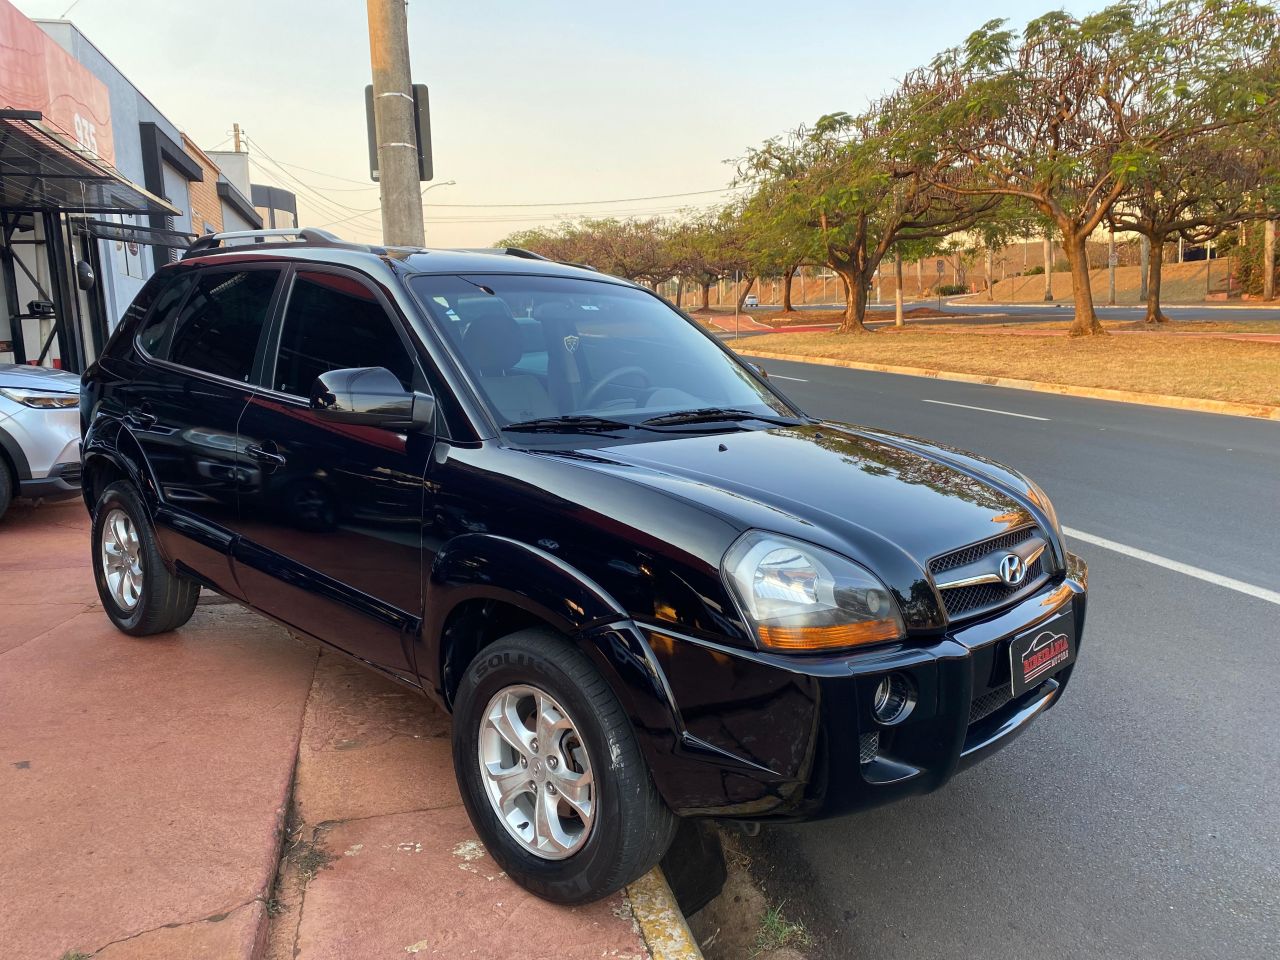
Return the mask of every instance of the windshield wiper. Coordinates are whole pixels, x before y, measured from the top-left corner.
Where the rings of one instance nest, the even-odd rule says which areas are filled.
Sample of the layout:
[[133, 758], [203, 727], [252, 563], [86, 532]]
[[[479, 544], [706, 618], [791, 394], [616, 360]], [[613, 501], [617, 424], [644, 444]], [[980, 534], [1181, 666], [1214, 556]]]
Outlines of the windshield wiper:
[[561, 433], [596, 433], [633, 428], [633, 424], [618, 420], [589, 415], [565, 415], [560, 416], [529, 419], [508, 424], [502, 429], [511, 431]]
[[795, 426], [797, 421], [735, 408], [706, 407], [660, 415], [643, 420], [642, 424], [646, 426], [660, 426], [723, 422], [734, 422], [756, 420], [780, 426]]

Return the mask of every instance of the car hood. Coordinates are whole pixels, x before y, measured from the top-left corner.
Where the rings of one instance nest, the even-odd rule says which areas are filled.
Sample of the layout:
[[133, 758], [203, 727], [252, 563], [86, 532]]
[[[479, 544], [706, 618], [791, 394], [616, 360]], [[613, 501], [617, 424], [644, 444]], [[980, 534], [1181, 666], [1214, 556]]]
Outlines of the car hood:
[[879, 569], [908, 557], [917, 576], [932, 557], [996, 535], [1036, 519], [1024, 479], [994, 462], [924, 441], [843, 424], [825, 423], [667, 439], [594, 449], [577, 459], [579, 464], [699, 502], [743, 527], [770, 529], [829, 546]]
[[72, 394], [78, 394], [80, 389], [80, 380], [77, 375], [64, 371], [44, 367], [25, 365], [0, 364], [0, 387], [12, 387]]

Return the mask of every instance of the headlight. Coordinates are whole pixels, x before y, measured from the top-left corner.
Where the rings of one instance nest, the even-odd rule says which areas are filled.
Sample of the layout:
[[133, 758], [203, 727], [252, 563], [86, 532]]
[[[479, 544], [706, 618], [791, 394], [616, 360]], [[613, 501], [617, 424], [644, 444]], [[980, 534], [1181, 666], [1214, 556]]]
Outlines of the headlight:
[[751, 622], [761, 648], [792, 652], [830, 650], [899, 639], [906, 633], [894, 598], [877, 578], [856, 563], [820, 547], [780, 535], [751, 530], [736, 541], [725, 555], [722, 572], [745, 617]]
[[1027, 484], [1030, 496], [1033, 502], [1042, 510], [1049, 520], [1051, 526], [1059, 541], [1062, 541], [1062, 530], [1053, 504], [1040, 486], [1025, 475], [1019, 474]]
[[79, 397], [74, 395], [16, 388], [0, 388], [0, 393], [9, 399], [29, 407], [44, 409], [57, 409], [75, 407], [79, 405]]

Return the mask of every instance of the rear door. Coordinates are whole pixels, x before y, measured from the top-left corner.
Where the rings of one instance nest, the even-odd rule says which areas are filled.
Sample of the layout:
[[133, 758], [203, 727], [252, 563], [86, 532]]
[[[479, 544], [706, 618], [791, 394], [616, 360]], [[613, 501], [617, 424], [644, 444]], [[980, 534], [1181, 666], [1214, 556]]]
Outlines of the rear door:
[[143, 358], [132, 381], [120, 387], [125, 427], [138, 441], [163, 501], [156, 518], [160, 537], [169, 557], [225, 592], [239, 595], [230, 572], [229, 547], [237, 522], [237, 491], [242, 471], [251, 468], [237, 450], [236, 431], [266, 339], [267, 323], [283, 271], [277, 266], [226, 265], [195, 270], [163, 289], [135, 344]]
[[240, 487], [241, 538], [235, 546], [236, 573], [249, 601], [266, 612], [391, 673], [412, 678], [410, 640], [420, 625], [422, 594], [421, 550], [424, 480], [433, 444], [432, 436], [324, 421], [309, 408], [312, 384], [319, 374], [334, 369], [377, 366], [390, 370], [406, 389], [430, 390], [396, 311], [381, 293], [357, 273], [337, 268], [299, 265], [294, 274], [264, 372], [262, 389], [251, 398], [239, 422], [239, 446], [254, 465]]

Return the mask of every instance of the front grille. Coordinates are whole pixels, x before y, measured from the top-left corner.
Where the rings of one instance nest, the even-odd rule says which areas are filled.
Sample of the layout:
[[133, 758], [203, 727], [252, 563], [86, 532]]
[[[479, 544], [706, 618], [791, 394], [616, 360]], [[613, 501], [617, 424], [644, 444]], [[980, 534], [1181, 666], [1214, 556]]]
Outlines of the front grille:
[[879, 748], [879, 732], [860, 734], [860, 764], [866, 764], [874, 760], [878, 756]]
[[[1000, 582], [941, 588], [941, 594], [948, 617], [953, 620], [979, 612], [985, 612], [1002, 606], [1016, 595], [1024, 593], [1039, 585], [1045, 575], [1044, 552], [1028, 566], [1026, 577], [1015, 587]], [[1005, 553], [1041, 534], [1036, 526], [1030, 525], [959, 549], [935, 558], [929, 562], [928, 569], [935, 579], [946, 572], [976, 562], [995, 553]]]
[[1043, 573], [1042, 558], [1038, 558], [1029, 566], [1025, 580], [1017, 586], [1009, 586], [1002, 583], [989, 583], [943, 590], [943, 599], [949, 617], [954, 619], [976, 610], [997, 606], [1009, 598], [1037, 582]]
[[981, 696], [972, 701], [969, 717], [969, 726], [977, 723], [1004, 707], [1012, 698], [1011, 687], [1005, 686]]
[[930, 561], [929, 570], [935, 577], [942, 572], [959, 567], [978, 560], [993, 552], [1000, 551], [1007, 551], [1035, 535], [1038, 529], [1034, 526], [1027, 526], [937, 557]]

